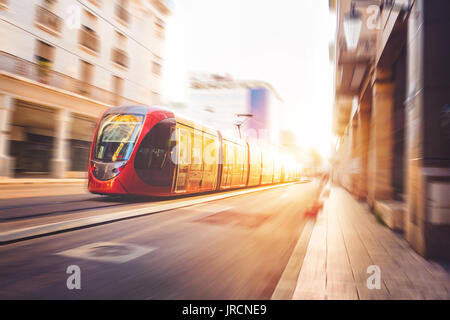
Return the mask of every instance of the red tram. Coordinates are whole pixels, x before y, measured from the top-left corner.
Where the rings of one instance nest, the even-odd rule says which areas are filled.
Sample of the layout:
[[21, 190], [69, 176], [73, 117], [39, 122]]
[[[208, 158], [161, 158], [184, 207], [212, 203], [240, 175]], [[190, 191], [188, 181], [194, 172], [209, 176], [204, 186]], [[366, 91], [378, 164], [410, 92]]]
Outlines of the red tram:
[[220, 131], [211, 129], [175, 115], [171, 111], [157, 107], [135, 106], [109, 108], [103, 115], [97, 127], [91, 149], [88, 179], [88, 188], [90, 192], [100, 194], [130, 194], [137, 195], [170, 196], [178, 194], [207, 192], [293, 181], [298, 178], [298, 170], [290, 164], [282, 163], [269, 152], [258, 148], [246, 142], [223, 136]]

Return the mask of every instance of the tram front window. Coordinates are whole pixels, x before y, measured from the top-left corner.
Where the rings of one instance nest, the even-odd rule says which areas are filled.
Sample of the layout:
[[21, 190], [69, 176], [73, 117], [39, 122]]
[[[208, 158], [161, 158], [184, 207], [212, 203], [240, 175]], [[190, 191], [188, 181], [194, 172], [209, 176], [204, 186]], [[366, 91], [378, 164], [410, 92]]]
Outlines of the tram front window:
[[99, 127], [96, 143], [95, 152], [95, 159], [107, 162], [125, 161], [129, 159], [143, 123], [144, 117], [143, 115], [128, 114], [107, 114], [102, 120]]

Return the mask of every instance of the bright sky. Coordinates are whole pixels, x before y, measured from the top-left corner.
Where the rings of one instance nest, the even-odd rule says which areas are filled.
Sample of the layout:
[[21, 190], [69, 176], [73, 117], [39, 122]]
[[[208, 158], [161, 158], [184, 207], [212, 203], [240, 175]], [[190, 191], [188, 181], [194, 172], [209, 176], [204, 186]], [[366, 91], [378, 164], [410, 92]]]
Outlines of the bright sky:
[[314, 147], [324, 155], [328, 154], [332, 137], [331, 131], [332, 81], [333, 69], [328, 57], [328, 45], [333, 36], [335, 19], [330, 15], [327, 0], [177, 0], [173, 14], [168, 22], [165, 50], [164, 89], [163, 94], [167, 99], [185, 102], [188, 84], [188, 76], [190, 72], [229, 73], [236, 79], [250, 79], [267, 81], [273, 85], [284, 100], [283, 126], [296, 134], [299, 146], [306, 148]]

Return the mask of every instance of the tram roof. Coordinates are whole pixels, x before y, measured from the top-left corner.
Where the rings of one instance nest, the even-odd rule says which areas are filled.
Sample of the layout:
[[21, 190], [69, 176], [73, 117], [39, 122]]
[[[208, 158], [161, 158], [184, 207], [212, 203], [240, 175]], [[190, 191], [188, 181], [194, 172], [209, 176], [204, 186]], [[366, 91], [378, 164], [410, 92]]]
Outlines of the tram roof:
[[176, 113], [172, 110], [164, 106], [158, 105], [127, 105], [125, 106], [118, 106], [112, 107], [105, 113], [127, 112], [140, 113], [145, 114], [149, 113], [153, 111], [164, 111], [174, 115], [176, 121], [192, 128], [201, 130], [208, 133], [212, 135], [219, 136], [219, 131], [223, 139], [239, 144], [244, 145], [247, 143], [244, 140], [237, 138], [224, 134], [220, 131], [202, 123], [201, 121], [193, 119], [184, 115], [180, 115]]

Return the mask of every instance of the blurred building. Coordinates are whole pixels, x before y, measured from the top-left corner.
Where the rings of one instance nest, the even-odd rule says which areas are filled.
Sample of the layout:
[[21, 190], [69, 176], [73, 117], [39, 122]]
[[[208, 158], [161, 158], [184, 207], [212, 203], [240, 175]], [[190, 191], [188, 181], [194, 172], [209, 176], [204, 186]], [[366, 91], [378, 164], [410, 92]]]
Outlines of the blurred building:
[[[211, 74], [192, 74], [190, 82], [190, 89], [188, 94], [189, 106], [189, 114], [193, 117], [210, 125], [226, 133], [239, 136], [237, 128], [235, 124], [242, 122], [241, 131], [242, 138], [277, 145], [279, 144], [280, 132], [280, 122], [282, 118], [283, 106], [281, 98], [273, 87], [269, 83], [261, 81], [237, 80], [232, 79], [229, 75], [223, 76]], [[252, 115], [248, 117], [243, 116], [239, 117], [236, 115]]]
[[335, 99], [333, 119], [333, 130], [339, 138], [333, 158], [334, 170], [333, 178], [361, 199], [366, 199], [375, 212], [392, 228], [403, 232], [410, 244], [422, 255], [433, 258], [450, 258], [450, 74], [450, 43], [447, 39], [450, 31], [450, 4], [449, 0], [373, 1], [330, 0], [330, 9], [336, 13], [337, 23], [336, 40], [330, 47], [331, 58], [335, 64]]
[[294, 159], [300, 163], [303, 159], [302, 155], [302, 151], [299, 146], [298, 143], [296, 136], [293, 131], [285, 129], [281, 129], [280, 132], [280, 147], [282, 148], [283, 152], [284, 153], [289, 155]]
[[297, 143], [297, 139], [294, 133], [290, 130], [285, 129], [281, 129], [280, 132], [280, 146], [287, 150], [292, 149], [297, 149], [298, 147]]
[[170, 2], [160, 0], [0, 0], [0, 176], [18, 176], [28, 174], [51, 175], [55, 177], [78, 176], [86, 171], [90, 144], [97, 119], [105, 109], [113, 105], [126, 104], [147, 104], [158, 103], [161, 89], [161, 70], [166, 19], [170, 13]]

